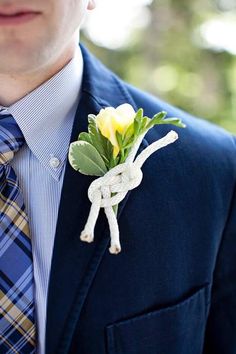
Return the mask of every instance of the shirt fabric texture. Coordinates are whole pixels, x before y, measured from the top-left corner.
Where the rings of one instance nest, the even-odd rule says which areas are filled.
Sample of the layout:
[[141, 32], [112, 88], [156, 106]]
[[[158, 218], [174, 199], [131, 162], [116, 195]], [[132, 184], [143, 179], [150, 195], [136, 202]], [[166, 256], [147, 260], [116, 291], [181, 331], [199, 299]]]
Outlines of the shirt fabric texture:
[[16, 154], [10, 164], [14, 169], [19, 179], [19, 184], [22, 190], [27, 213], [29, 217], [29, 223], [32, 241], [35, 288], [35, 299], [38, 339], [37, 354], [45, 354], [45, 338], [47, 295], [54, 240], [64, 174], [74, 118], [80, 97], [83, 69], [83, 59], [79, 45], [72, 59], [58, 73], [22, 98], [8, 107], [0, 105], [0, 115], [7, 112], [14, 117], [24, 136], [26, 142]]

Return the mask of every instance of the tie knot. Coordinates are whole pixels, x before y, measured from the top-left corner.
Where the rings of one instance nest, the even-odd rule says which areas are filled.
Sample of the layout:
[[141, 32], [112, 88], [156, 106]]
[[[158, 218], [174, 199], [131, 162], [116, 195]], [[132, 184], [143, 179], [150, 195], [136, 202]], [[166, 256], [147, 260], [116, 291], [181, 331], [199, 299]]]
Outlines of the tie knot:
[[7, 113], [2, 113], [1, 111], [0, 116], [0, 164], [6, 164], [10, 162], [13, 158], [14, 157], [14, 153], [17, 152], [24, 143], [25, 140], [22, 132], [21, 131], [14, 118], [11, 114]]

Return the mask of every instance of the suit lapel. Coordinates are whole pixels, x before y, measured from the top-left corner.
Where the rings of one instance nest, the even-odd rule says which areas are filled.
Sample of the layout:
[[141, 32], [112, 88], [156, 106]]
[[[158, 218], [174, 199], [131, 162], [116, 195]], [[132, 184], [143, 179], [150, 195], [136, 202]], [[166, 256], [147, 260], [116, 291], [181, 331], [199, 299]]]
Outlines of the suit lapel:
[[[64, 353], [68, 351], [75, 327], [78, 321], [82, 307], [90, 287], [103, 256], [108, 250], [110, 240], [109, 231], [105, 214], [101, 211], [96, 225], [94, 242], [89, 244], [81, 241], [79, 236], [86, 222], [90, 207], [90, 202], [87, 196], [88, 187], [95, 177], [85, 176], [73, 170], [67, 161], [60, 202], [55, 239], [49, 287], [47, 313], [46, 338], [46, 354]], [[77, 109], [70, 142], [77, 140], [78, 134], [82, 131], [87, 131], [87, 118], [90, 113], [97, 114], [103, 106], [116, 106], [125, 102], [129, 102], [136, 108], [132, 100], [122, 87], [121, 89], [111, 73], [100, 64], [82, 45], [81, 47], [84, 59], [84, 70], [81, 99]], [[129, 192], [126, 197], [119, 205], [118, 220], [128, 198]], [[142, 150], [147, 143], [144, 139], [138, 151]]]

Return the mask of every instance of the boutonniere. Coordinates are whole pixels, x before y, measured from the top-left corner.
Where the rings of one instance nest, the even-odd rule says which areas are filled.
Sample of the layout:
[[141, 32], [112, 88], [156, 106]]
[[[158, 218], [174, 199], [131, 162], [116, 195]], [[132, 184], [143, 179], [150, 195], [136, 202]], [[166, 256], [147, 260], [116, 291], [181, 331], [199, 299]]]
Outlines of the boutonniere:
[[88, 117], [88, 132], [83, 132], [79, 134], [78, 140], [70, 144], [68, 157], [71, 165], [75, 170], [83, 174], [98, 177], [90, 185], [88, 191], [88, 197], [92, 204], [86, 225], [79, 238], [83, 241], [90, 242], [94, 241], [94, 229], [99, 214], [100, 208], [104, 208], [109, 224], [111, 241], [109, 251], [113, 254], [118, 254], [121, 250], [117, 217], [118, 205], [125, 197], [129, 190], [136, 188], [141, 183], [142, 175], [141, 167], [149, 156], [159, 149], [164, 147], [178, 139], [178, 134], [172, 130], [165, 136], [151, 144], [147, 147], [134, 159], [142, 140], [147, 132], [156, 125], [161, 124], [171, 124], [183, 128], [187, 127], [179, 118], [166, 118], [167, 112], [160, 112], [156, 114], [151, 118], [145, 116], [142, 107], [136, 113], [130, 104], [124, 104], [116, 108], [110, 107], [102, 109], [97, 116], [90, 114]]

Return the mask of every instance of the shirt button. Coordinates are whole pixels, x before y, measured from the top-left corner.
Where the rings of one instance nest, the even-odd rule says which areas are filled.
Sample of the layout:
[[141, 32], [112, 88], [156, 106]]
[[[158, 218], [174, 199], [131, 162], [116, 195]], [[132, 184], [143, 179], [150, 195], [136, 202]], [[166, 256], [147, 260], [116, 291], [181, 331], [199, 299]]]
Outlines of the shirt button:
[[51, 167], [56, 168], [60, 165], [60, 160], [58, 158], [54, 157], [52, 157], [49, 162]]

